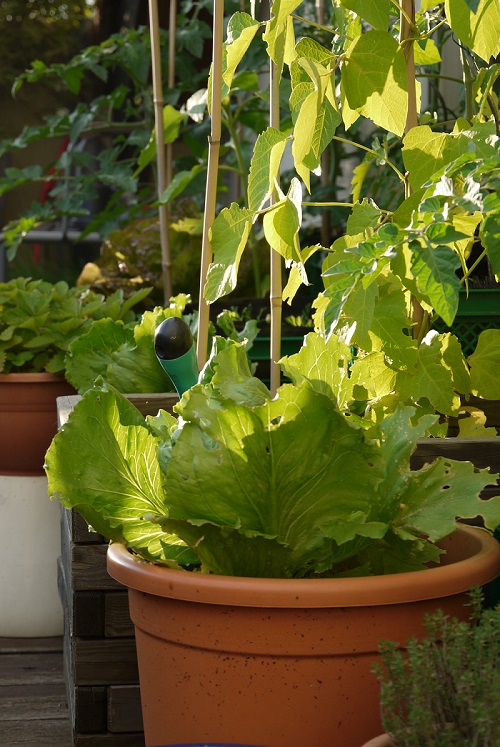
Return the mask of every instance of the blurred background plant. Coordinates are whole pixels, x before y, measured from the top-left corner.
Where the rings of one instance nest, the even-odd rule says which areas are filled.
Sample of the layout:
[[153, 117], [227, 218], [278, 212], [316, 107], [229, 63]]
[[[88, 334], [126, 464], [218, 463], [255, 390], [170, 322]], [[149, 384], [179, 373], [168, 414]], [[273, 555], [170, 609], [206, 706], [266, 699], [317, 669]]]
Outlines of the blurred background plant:
[[[121, 26], [120, 30], [61, 63], [71, 46], [83, 38], [83, 26], [92, 29], [92, 2], [81, 2], [71, 19], [64, 16], [62, 3], [17, 3], [3, 2], [0, 23], [18, 25], [28, 18], [34, 22], [22, 24], [33, 32], [44, 23], [50, 26], [50, 35], [17, 56], [12, 53], [10, 76], [17, 74], [12, 89], [16, 103], [39, 92], [54, 108], [36, 122], [14, 132], [1, 128], [0, 201], [9, 201], [1, 240], [9, 263], [2, 274], [40, 276], [48, 271], [74, 282], [87, 262], [97, 261], [97, 266], [86, 267], [84, 277], [99, 277], [100, 289], [135, 288], [139, 282], [161, 287], [161, 277], [155, 277], [161, 264], [158, 225], [156, 150], [149, 28]], [[175, 292], [189, 292], [197, 297], [209, 124], [206, 114], [206, 89], [209, 71], [211, 31], [211, 3], [183, 0], [177, 14], [175, 40], [175, 87], [163, 83], [165, 142], [173, 142], [175, 176], [162, 201], [169, 204]], [[266, 124], [264, 115], [266, 94], [259, 91], [258, 63], [250, 57], [253, 72], [242, 73], [234, 83], [235, 99], [226, 108], [220, 199], [224, 202], [227, 190], [236, 196], [245, 190], [238, 178], [248, 166], [252, 141]], [[262, 251], [260, 261], [249, 262], [249, 295], [260, 291], [268, 257]], [[160, 29], [163, 81], [168, 81], [169, 31]], [[19, 71], [22, 58], [41, 51], [44, 43], [52, 50], [48, 56], [40, 55], [27, 70]], [[65, 47], [51, 44], [52, 35], [60, 36], [66, 28], [74, 29], [74, 37], [67, 33]], [[40, 248], [51, 258], [48, 270], [40, 267]], [[33, 197], [27, 202], [23, 194]]]

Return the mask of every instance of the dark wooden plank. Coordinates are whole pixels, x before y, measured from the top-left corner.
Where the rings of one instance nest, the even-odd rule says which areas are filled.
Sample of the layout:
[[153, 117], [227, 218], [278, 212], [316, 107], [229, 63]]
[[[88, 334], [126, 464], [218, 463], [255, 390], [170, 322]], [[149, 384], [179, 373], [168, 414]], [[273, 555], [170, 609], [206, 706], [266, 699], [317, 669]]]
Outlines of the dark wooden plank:
[[64, 684], [55, 684], [45, 683], [41, 685], [28, 685], [0, 686], [0, 722], [9, 721], [31, 721], [41, 719], [64, 719], [69, 722], [65, 688]]
[[129, 685], [127, 686], [112, 686], [108, 688], [108, 731], [115, 733], [138, 732], [143, 732], [143, 724], [139, 685]]
[[63, 661], [61, 652], [43, 652], [39, 653], [2, 654], [0, 672], [0, 686], [59, 684], [63, 683]]
[[21, 720], [5, 722], [0, 721], [0, 744], [3, 747], [12, 747], [20, 745], [23, 747], [72, 747], [72, 738], [69, 723], [64, 719], [55, 720], [53, 719], [42, 719], [26, 722]]
[[86, 735], [75, 735], [73, 745], [73, 747], [145, 747], [145, 742], [143, 734], [114, 734], [109, 732], [104, 734]]
[[128, 599], [128, 593], [125, 591], [121, 592], [110, 592], [105, 595], [105, 635], [108, 638], [123, 637], [133, 637], [135, 633], [134, 626], [130, 619]]
[[99, 591], [80, 592], [76, 591], [73, 596], [72, 625], [72, 635], [77, 636], [85, 636], [102, 637], [104, 634], [104, 606], [105, 594]]
[[112, 639], [90, 640], [75, 638], [71, 640], [72, 658], [72, 682], [76, 685], [91, 685], [138, 684], [137, 658], [136, 654], [135, 639]]
[[61, 528], [62, 538], [67, 538], [68, 541], [80, 544], [101, 544], [106, 541], [99, 533], [90, 530], [86, 522], [80, 514], [75, 510], [62, 507], [61, 514]]
[[73, 591], [108, 590], [123, 590], [124, 587], [116, 581], [107, 573], [106, 564], [106, 559], [107, 545], [72, 545], [70, 552], [71, 561], [69, 567], [71, 568], [70, 583]]
[[63, 649], [63, 637], [31, 638], [0, 637], [0, 654], [9, 653], [13, 654], [18, 653], [53, 652], [61, 652]]
[[105, 687], [76, 687], [74, 695], [74, 706], [75, 710], [73, 724], [74, 731], [78, 733], [101, 733], [107, 731], [107, 692]]
[[490, 467], [495, 470], [500, 470], [500, 438], [482, 439], [427, 438], [419, 440], [411, 463], [419, 466], [426, 461], [431, 461], [438, 456], [442, 456], [453, 459], [472, 461], [479, 468]]

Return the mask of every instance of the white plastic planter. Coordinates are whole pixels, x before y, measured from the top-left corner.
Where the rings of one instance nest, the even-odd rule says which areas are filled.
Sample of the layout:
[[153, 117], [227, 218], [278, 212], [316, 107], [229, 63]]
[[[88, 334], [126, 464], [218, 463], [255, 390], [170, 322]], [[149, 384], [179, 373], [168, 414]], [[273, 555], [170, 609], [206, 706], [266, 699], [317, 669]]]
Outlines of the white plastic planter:
[[0, 475], [0, 637], [46, 637], [63, 635], [63, 612], [57, 589], [57, 560], [61, 552], [60, 533], [60, 505], [49, 500], [47, 492], [47, 478], [43, 476], [12, 476]]

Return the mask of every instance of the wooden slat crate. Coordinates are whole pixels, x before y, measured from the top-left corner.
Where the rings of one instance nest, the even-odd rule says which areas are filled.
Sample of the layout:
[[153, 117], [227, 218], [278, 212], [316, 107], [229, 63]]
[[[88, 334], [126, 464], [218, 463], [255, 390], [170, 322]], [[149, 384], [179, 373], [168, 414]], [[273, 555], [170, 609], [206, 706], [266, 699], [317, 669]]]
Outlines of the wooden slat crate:
[[[66, 683], [73, 735], [73, 747], [144, 747], [134, 632], [129, 615], [127, 592], [106, 573], [107, 543], [102, 536], [88, 530], [86, 524], [76, 511], [62, 510], [62, 553], [59, 572], [60, 591], [65, 609], [65, 632], [64, 643]], [[489, 467], [500, 474], [500, 439], [422, 439], [411, 461], [415, 469], [439, 456], [471, 461], [479, 467]], [[144, 415], [156, 413], [160, 407], [170, 410], [178, 399], [172, 395], [128, 396]], [[60, 424], [64, 423], [78, 397], [58, 398], [58, 412]], [[492, 403], [487, 424], [500, 426], [500, 403]], [[486, 489], [484, 497], [500, 493], [500, 484]]]
[[[86, 523], [76, 511], [61, 509], [61, 556], [59, 566], [59, 590], [65, 613], [64, 655], [65, 667], [65, 680], [72, 731], [73, 747], [144, 747], [144, 741], [134, 631], [129, 614], [127, 591], [109, 576], [106, 569], [107, 541], [99, 534], [89, 531]], [[159, 408], [171, 410], [178, 398], [173, 395], [132, 395], [128, 396], [144, 415], [155, 415]], [[58, 399], [59, 426], [65, 422], [78, 397], [63, 397]]]

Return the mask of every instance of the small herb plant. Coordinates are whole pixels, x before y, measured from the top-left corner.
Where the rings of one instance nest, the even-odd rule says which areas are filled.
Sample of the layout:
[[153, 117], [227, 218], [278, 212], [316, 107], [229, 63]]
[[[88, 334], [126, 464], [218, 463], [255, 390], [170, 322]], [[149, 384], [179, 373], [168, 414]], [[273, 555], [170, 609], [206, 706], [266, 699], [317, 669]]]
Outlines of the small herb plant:
[[490, 610], [480, 610], [481, 593], [477, 591], [473, 593], [474, 611], [469, 622], [459, 621], [438, 611], [426, 618], [424, 638], [409, 640], [406, 651], [400, 650], [396, 642], [383, 642], [380, 647], [382, 666], [376, 664], [375, 671], [381, 683], [381, 706], [384, 726], [393, 739], [394, 747], [498, 747], [500, 740], [500, 607]]
[[87, 331], [96, 320], [107, 319], [126, 325], [135, 322], [134, 305], [142, 300], [150, 291], [145, 287], [125, 300], [122, 292], [118, 291], [106, 298], [83, 287], [71, 287], [64, 281], [53, 284], [48, 281], [19, 277], [0, 284], [0, 373], [46, 372], [63, 375], [65, 368], [65, 357], [72, 341]]
[[90, 525], [112, 541], [120, 541], [148, 560], [173, 566], [196, 567], [215, 574], [265, 577], [298, 577], [319, 575], [374, 574], [418, 569], [441, 554], [435, 543], [456, 529], [456, 516], [468, 518], [480, 515], [491, 530], [500, 523], [500, 496], [483, 501], [477, 495], [496, 478], [486, 470], [477, 470], [469, 463], [441, 458], [419, 470], [410, 472], [409, 460], [417, 441], [436, 418], [433, 414], [415, 418], [415, 408], [401, 407], [368, 432], [340, 412], [327, 381], [336, 364], [329, 355], [318, 356], [316, 368], [306, 373], [296, 361], [296, 383], [282, 385], [275, 398], [260, 380], [251, 376], [244, 344], [216, 338], [216, 347], [197, 384], [186, 392], [175, 408], [178, 418], [161, 411], [157, 417], [145, 419], [127, 399], [108, 387], [89, 390], [73, 410], [67, 423], [54, 439], [45, 459], [50, 494], [68, 508], [76, 507]]

